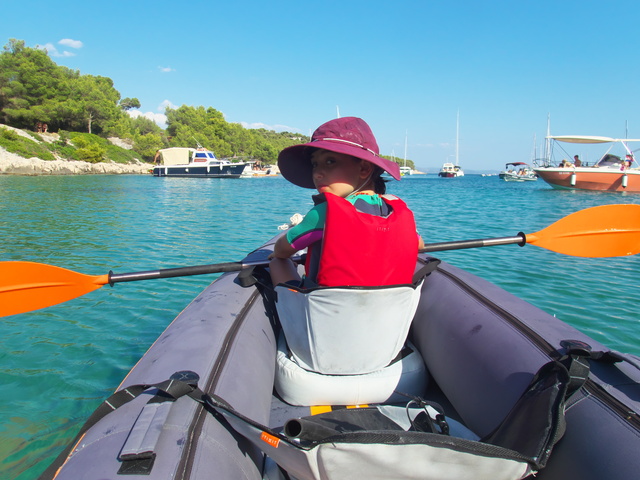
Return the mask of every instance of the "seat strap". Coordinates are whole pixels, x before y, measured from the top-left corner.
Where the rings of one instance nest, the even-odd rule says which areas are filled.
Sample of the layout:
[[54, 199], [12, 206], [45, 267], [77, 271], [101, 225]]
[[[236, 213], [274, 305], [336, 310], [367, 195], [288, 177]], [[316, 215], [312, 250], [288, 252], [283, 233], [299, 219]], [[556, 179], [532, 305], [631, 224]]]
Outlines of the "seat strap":
[[418, 262], [421, 266], [414, 274], [412, 280], [412, 284], [416, 285], [424, 278], [436, 270], [436, 269], [441, 262], [441, 260], [432, 257], [428, 257], [425, 259], [419, 257]]

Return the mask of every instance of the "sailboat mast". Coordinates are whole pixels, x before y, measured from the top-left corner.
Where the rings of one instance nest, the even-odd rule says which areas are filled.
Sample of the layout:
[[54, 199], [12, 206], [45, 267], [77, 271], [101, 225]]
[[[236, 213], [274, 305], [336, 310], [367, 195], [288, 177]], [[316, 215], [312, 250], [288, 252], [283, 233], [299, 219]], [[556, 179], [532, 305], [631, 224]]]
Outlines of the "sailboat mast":
[[456, 137], [456, 166], [458, 166], [459, 154], [459, 110], [458, 110], [457, 114], [457, 118]]
[[545, 145], [545, 150], [544, 154], [545, 162], [544, 166], [549, 166], [550, 164], [551, 151], [550, 144], [551, 141], [550, 136], [550, 113], [548, 113], [547, 124], [547, 131]]
[[405, 136], [405, 141], [404, 158], [404, 165], [406, 168], [407, 152], [407, 141], [408, 131], [406, 131]]

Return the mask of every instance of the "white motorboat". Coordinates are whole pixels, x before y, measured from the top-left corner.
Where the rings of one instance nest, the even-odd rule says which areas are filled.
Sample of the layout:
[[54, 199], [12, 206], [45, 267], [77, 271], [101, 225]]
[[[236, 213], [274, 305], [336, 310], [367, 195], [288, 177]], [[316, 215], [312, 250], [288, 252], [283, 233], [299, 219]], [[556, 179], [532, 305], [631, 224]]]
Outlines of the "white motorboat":
[[511, 162], [506, 164], [504, 171], [500, 172], [499, 177], [500, 178], [506, 181], [515, 182], [536, 181], [538, 177], [528, 164], [524, 162]]
[[160, 164], [153, 168], [152, 173], [154, 176], [217, 178], [239, 178], [249, 163], [241, 162], [232, 162], [226, 159], [218, 159], [213, 152], [199, 145], [197, 148], [176, 147], [158, 150], [156, 154], [155, 161]]
[[464, 176], [464, 172], [461, 167], [448, 162], [443, 164], [438, 174], [438, 176], [447, 178], [458, 177]]

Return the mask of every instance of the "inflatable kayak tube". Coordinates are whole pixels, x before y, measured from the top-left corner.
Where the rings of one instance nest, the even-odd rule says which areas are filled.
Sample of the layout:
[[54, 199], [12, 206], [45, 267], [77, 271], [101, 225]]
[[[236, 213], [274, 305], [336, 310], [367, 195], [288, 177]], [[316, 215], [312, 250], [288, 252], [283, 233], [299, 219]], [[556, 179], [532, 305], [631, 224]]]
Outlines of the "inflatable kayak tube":
[[[342, 433], [331, 442], [293, 441], [284, 436], [286, 425], [311, 426], [315, 436], [327, 426], [307, 421], [323, 407], [294, 406], [284, 402], [274, 390], [277, 363], [282, 361], [282, 343], [270, 291], [259, 283], [244, 287], [236, 273], [227, 273], [215, 280], [171, 323], [130, 372], [112, 397], [94, 413], [71, 446], [40, 477], [60, 480], [133, 480], [268, 479], [303, 478], [319, 465], [309, 478], [350, 478], [333, 474], [321, 463], [337, 456], [336, 452], [315, 454], [310, 471], [299, 457], [301, 449], [307, 457], [313, 446], [327, 448], [352, 438], [360, 439], [339, 452], [345, 466], [362, 453], [362, 432]], [[640, 358], [615, 352], [563, 322], [481, 278], [443, 262], [422, 282], [420, 299], [409, 335], [412, 356], [423, 360], [420, 398], [439, 406], [451, 425], [469, 433], [466, 439], [451, 441], [437, 433], [427, 433], [431, 456], [457, 463], [476, 439], [497, 438], [505, 421], [522, 402], [523, 392], [530, 395], [541, 390], [537, 375], [548, 363], [572, 357], [579, 358], [583, 379], [569, 385], [558, 429], [553, 431], [555, 446], [535, 477], [540, 480], [586, 480], [635, 478], [640, 468]], [[373, 442], [376, 461], [401, 464], [387, 440]], [[273, 249], [274, 239], [247, 256], [247, 261], [264, 260]], [[451, 476], [444, 472], [441, 478], [493, 478], [471, 470], [463, 475], [452, 466]], [[514, 478], [523, 478], [537, 469], [514, 467]], [[501, 461], [510, 462], [519, 456], [504, 449], [498, 452]], [[290, 471], [286, 473], [286, 449], [296, 450]], [[395, 435], [410, 444], [418, 433], [411, 431]], [[539, 418], [518, 416], [525, 430]], [[495, 468], [495, 479], [501, 464], [486, 463], [484, 458], [477, 468]], [[380, 418], [379, 412], [394, 405], [365, 409]], [[509, 436], [518, 437], [519, 425], [511, 425]], [[422, 455], [420, 448], [413, 445], [409, 455]], [[406, 471], [399, 469], [397, 478], [405, 478]], [[386, 478], [381, 473], [370, 478]]]

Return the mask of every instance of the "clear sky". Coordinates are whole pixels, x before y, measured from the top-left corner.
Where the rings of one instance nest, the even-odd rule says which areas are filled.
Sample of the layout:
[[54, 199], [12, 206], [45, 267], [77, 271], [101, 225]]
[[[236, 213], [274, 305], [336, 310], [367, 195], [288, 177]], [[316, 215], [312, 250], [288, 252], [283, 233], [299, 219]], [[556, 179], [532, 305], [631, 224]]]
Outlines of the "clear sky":
[[0, 38], [5, 46], [10, 38], [24, 40], [29, 47], [46, 46], [54, 62], [87, 74], [111, 77], [122, 97], [138, 97], [142, 113], [161, 118], [165, 105], [210, 106], [222, 112], [227, 121], [310, 135], [317, 126], [337, 116], [361, 116], [371, 125], [383, 154], [403, 157], [407, 138], [407, 157], [424, 170], [436, 172], [444, 161], [455, 161], [456, 115], [459, 110], [459, 164], [466, 170], [501, 170], [508, 161], [530, 161], [534, 152], [534, 138], [540, 155], [549, 115], [552, 135], [592, 135], [640, 138], [640, 81], [638, 57], [640, 53], [640, 0], [395, 0], [294, 0], [206, 0], [179, 1], [115, 0], [100, 2], [68, 0], [0, 1]]

